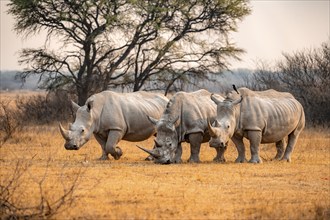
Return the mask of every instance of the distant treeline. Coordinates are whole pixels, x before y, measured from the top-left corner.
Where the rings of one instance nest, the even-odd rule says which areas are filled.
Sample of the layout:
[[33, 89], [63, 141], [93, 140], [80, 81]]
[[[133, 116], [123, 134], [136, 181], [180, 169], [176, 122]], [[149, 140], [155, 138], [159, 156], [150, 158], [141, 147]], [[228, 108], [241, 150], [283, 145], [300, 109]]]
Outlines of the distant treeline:
[[[181, 83], [178, 81], [176, 86], [176, 90], [181, 91], [193, 91], [198, 89], [203, 88], [216, 93], [223, 92], [227, 91], [231, 89], [233, 84], [240, 86], [246, 86], [251, 85], [254, 78], [254, 74], [252, 70], [246, 69], [236, 69], [232, 71], [226, 71], [221, 73], [215, 74], [210, 74], [208, 79], [196, 79], [191, 81], [197, 81], [194, 83]], [[33, 90], [44, 89], [41, 82], [39, 82], [39, 76], [35, 75], [31, 75], [25, 79], [25, 82], [20, 78], [19, 71], [1, 71], [0, 78], [0, 90], [10, 91], [15, 90]], [[114, 90], [121, 91], [121, 88], [113, 88]], [[129, 92], [129, 88], [125, 88], [124, 92]]]
[[15, 90], [22, 90], [20, 89], [29, 90], [37, 90], [38, 88], [38, 86], [39, 76], [32, 76], [28, 78], [24, 81], [18, 76], [19, 71], [0, 71], [0, 90], [10, 91]]

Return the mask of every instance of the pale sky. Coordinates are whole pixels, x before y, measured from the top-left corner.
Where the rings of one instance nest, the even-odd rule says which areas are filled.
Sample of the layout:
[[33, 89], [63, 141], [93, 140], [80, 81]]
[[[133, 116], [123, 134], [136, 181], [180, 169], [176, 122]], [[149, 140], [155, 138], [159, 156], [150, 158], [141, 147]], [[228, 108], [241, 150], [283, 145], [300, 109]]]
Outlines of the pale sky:
[[[282, 52], [289, 53], [307, 48], [319, 47], [321, 43], [330, 41], [330, 0], [251, 0], [252, 11], [251, 15], [247, 16], [243, 22], [239, 24], [239, 28], [237, 33], [232, 34], [232, 39], [238, 47], [245, 49], [246, 53], [241, 56], [242, 61], [238, 62], [232, 62], [232, 69], [239, 68], [246, 68], [253, 69], [257, 60], [264, 60], [271, 63], [282, 58]], [[45, 41], [45, 36], [39, 35], [24, 39], [20, 36], [17, 36], [13, 30], [14, 21], [12, 16], [6, 13], [8, 0], [0, 0], [0, 12], [1, 10], [0, 21], [1, 26], [0, 33], [0, 70], [21, 70], [25, 67], [18, 65], [18, 53], [22, 48], [39, 47], [43, 45]]]

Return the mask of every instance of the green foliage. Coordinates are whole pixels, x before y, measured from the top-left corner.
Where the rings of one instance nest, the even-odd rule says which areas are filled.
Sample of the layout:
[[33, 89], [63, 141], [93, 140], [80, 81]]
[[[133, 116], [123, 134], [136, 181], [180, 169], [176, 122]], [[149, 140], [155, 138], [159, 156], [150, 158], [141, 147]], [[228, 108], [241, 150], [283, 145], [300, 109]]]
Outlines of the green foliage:
[[[142, 89], [151, 76], [154, 79], [168, 71], [184, 73], [208, 71], [206, 72], [216, 72], [228, 68], [227, 58], [232, 57], [237, 58], [243, 51], [230, 42], [228, 37], [230, 33], [237, 30], [237, 23], [250, 13], [250, 8], [247, 0], [220, 0], [216, 1], [210, 0], [161, 0], [157, 1], [125, 0], [98, 1], [90, 0], [83, 1], [71, 0], [10, 0], [8, 13], [13, 14], [16, 20], [15, 29], [20, 35], [27, 36], [37, 34], [41, 31], [47, 31], [48, 41], [59, 39], [63, 44], [59, 51], [51, 51], [46, 47], [42, 49], [24, 49], [21, 53], [21, 64], [29, 66], [23, 75], [40, 74], [55, 76], [46, 82], [58, 84], [58, 78], [66, 79], [61, 81], [76, 87], [76, 92], [79, 98], [78, 103], [82, 105], [89, 95], [106, 89], [111, 85], [127, 85], [135, 91]], [[54, 88], [53, 84], [46, 87]], [[133, 79], [128, 82], [124, 79]], [[175, 76], [178, 80], [183, 78]]]

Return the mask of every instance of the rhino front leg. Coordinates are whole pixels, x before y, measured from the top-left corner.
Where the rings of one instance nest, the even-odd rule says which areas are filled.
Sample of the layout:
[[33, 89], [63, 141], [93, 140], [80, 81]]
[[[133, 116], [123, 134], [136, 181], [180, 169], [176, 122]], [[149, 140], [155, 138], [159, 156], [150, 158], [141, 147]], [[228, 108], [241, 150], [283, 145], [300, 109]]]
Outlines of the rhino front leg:
[[232, 140], [234, 143], [236, 147], [238, 152], [238, 156], [236, 160], [234, 161], [237, 163], [242, 163], [246, 162], [245, 153], [245, 147], [243, 141], [243, 137], [238, 137], [234, 136], [233, 135]]
[[94, 134], [95, 137], [97, 141], [101, 146], [102, 152], [102, 156], [98, 159], [101, 160], [106, 160], [110, 159], [108, 157], [108, 155], [105, 150], [106, 142], [107, 139], [98, 134]]
[[218, 147], [216, 148], [215, 148], [217, 152], [217, 154], [215, 158], [212, 160], [215, 162], [226, 162], [226, 160], [224, 156], [224, 152], [226, 151], [227, 147]]
[[180, 142], [178, 145], [178, 146], [175, 156], [174, 163], [181, 163], [182, 161], [181, 156], [182, 158], [182, 146]]
[[251, 159], [248, 161], [251, 163], [262, 163], [262, 161], [259, 156], [259, 146], [261, 142], [261, 138], [262, 136], [261, 131], [248, 131], [248, 138], [250, 142]]
[[118, 142], [122, 139], [124, 133], [118, 130], [110, 130], [110, 132], [109, 132], [105, 148], [105, 154], [107, 155], [110, 153], [116, 161], [117, 160], [122, 156], [122, 150], [117, 146], [116, 146]]
[[201, 144], [203, 140], [203, 135], [200, 133], [192, 133], [194, 134], [190, 134], [188, 138], [189, 138], [191, 153], [190, 157], [188, 161], [188, 162], [199, 163], [200, 161], [199, 157], [200, 149]]

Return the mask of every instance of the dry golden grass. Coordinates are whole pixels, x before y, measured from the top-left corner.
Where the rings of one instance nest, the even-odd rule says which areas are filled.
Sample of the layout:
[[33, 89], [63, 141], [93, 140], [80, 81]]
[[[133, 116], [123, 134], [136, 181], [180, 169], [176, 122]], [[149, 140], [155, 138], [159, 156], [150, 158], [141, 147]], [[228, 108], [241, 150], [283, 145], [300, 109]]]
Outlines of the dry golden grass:
[[[201, 164], [191, 164], [187, 163], [170, 165], [158, 165], [143, 160], [147, 155], [135, 147], [135, 143], [121, 141], [119, 145], [125, 153], [120, 160], [100, 161], [96, 159], [101, 155], [100, 145], [93, 139], [78, 151], [66, 151], [63, 146], [64, 142], [56, 126], [49, 127], [34, 127], [26, 128], [9, 140], [0, 148], [1, 184], [9, 180], [18, 160], [23, 160], [30, 165], [28, 170], [21, 179], [22, 183], [15, 193], [14, 198], [21, 207], [27, 207], [38, 203], [40, 194], [37, 182], [46, 176], [43, 186], [46, 196], [52, 201], [59, 197], [68, 186], [72, 183], [78, 172], [82, 172], [75, 193], [77, 198], [72, 206], [60, 211], [51, 218], [58, 219], [215, 219], [330, 219], [330, 131], [319, 129], [305, 130], [301, 136], [292, 157], [292, 163], [273, 161], [269, 161], [275, 154], [275, 145], [262, 146], [261, 153], [264, 163], [255, 165], [246, 163], [242, 164], [234, 164], [237, 153], [232, 143], [226, 153], [227, 162], [222, 164], [212, 162], [216, 150], [208, 148], [208, 144], [203, 144], [201, 151]], [[187, 160], [189, 156], [189, 150], [188, 145], [184, 144], [183, 160]], [[139, 144], [151, 149], [152, 138]]]

